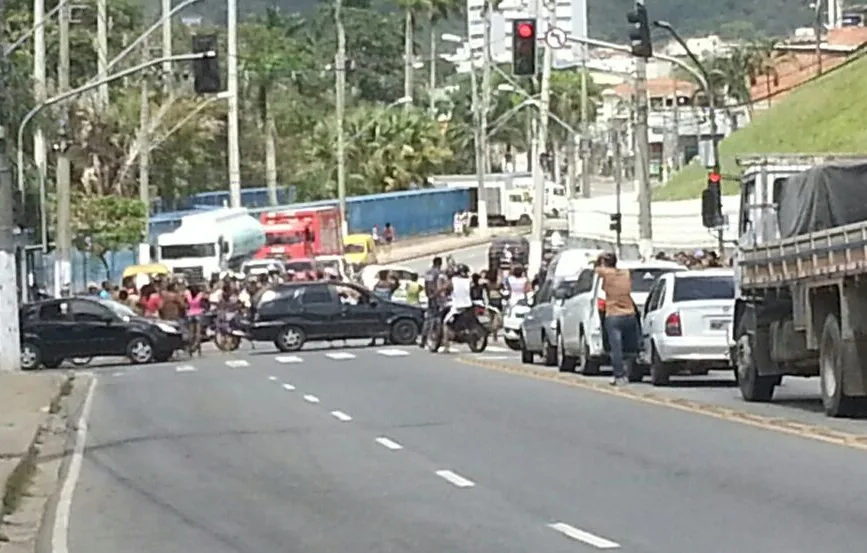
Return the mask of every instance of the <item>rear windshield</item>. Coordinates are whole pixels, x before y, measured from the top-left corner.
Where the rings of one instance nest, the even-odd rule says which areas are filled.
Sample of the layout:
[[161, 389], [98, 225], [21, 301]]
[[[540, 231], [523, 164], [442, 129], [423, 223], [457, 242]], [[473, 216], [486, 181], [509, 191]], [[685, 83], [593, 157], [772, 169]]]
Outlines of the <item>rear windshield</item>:
[[718, 299], [734, 299], [734, 281], [733, 277], [714, 276], [712, 277], [700, 277], [676, 278], [673, 291], [673, 302], [695, 301], [699, 300]]
[[632, 292], [643, 293], [649, 292], [652, 286], [659, 276], [672, 272], [673, 269], [663, 268], [637, 268], [630, 269], [631, 277]]
[[313, 263], [309, 261], [291, 261], [285, 264], [285, 266], [287, 271], [300, 272], [308, 272], [313, 270]]

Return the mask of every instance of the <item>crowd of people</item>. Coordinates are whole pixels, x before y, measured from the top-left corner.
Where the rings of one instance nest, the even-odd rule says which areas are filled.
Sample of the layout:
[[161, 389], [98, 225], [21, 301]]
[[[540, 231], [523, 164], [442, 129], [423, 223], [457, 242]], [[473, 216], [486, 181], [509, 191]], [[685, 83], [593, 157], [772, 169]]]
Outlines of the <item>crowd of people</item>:
[[654, 257], [658, 260], [674, 261], [690, 269], [719, 268], [726, 266], [731, 266], [733, 259], [729, 259], [727, 264], [723, 261], [717, 252], [709, 249], [699, 249], [692, 252], [680, 251], [672, 255], [662, 252], [657, 253]]

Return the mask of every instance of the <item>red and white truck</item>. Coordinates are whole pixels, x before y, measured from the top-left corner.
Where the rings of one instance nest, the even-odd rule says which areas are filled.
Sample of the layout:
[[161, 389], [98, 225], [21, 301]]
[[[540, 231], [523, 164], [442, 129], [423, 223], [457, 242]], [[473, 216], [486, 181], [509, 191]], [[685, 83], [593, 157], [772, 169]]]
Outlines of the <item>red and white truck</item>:
[[341, 236], [341, 223], [339, 210], [337, 205], [317, 208], [305, 208], [266, 212], [262, 213], [260, 221], [265, 231], [266, 243], [256, 254], [256, 258], [270, 258], [287, 259], [310, 258], [322, 255], [342, 255], [343, 251]]

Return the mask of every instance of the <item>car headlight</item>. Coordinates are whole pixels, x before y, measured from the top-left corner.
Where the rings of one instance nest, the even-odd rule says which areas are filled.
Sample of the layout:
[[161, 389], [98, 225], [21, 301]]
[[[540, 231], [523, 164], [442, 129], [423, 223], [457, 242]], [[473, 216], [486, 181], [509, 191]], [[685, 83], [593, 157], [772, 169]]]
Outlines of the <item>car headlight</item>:
[[180, 332], [178, 328], [166, 323], [159, 322], [155, 325], [163, 332], [167, 334], [177, 334]]

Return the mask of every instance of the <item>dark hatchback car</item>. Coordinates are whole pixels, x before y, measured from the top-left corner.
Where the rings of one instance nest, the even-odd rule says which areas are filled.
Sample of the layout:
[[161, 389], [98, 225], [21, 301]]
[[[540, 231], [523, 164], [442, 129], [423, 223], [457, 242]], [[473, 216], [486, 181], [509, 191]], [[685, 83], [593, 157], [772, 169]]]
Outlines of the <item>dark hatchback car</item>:
[[21, 364], [24, 370], [32, 370], [41, 367], [58, 368], [65, 359], [108, 356], [126, 356], [134, 363], [167, 362], [175, 351], [183, 347], [182, 334], [178, 326], [170, 322], [140, 317], [128, 307], [118, 302], [93, 298], [61, 298], [27, 304], [20, 309]]
[[282, 285], [264, 294], [256, 308], [253, 320], [248, 327], [249, 337], [256, 341], [273, 341], [282, 352], [299, 351], [307, 341], [318, 340], [384, 338], [397, 345], [409, 345], [416, 342], [424, 319], [424, 312], [421, 308], [380, 299], [361, 286], [349, 283], [299, 282]]

